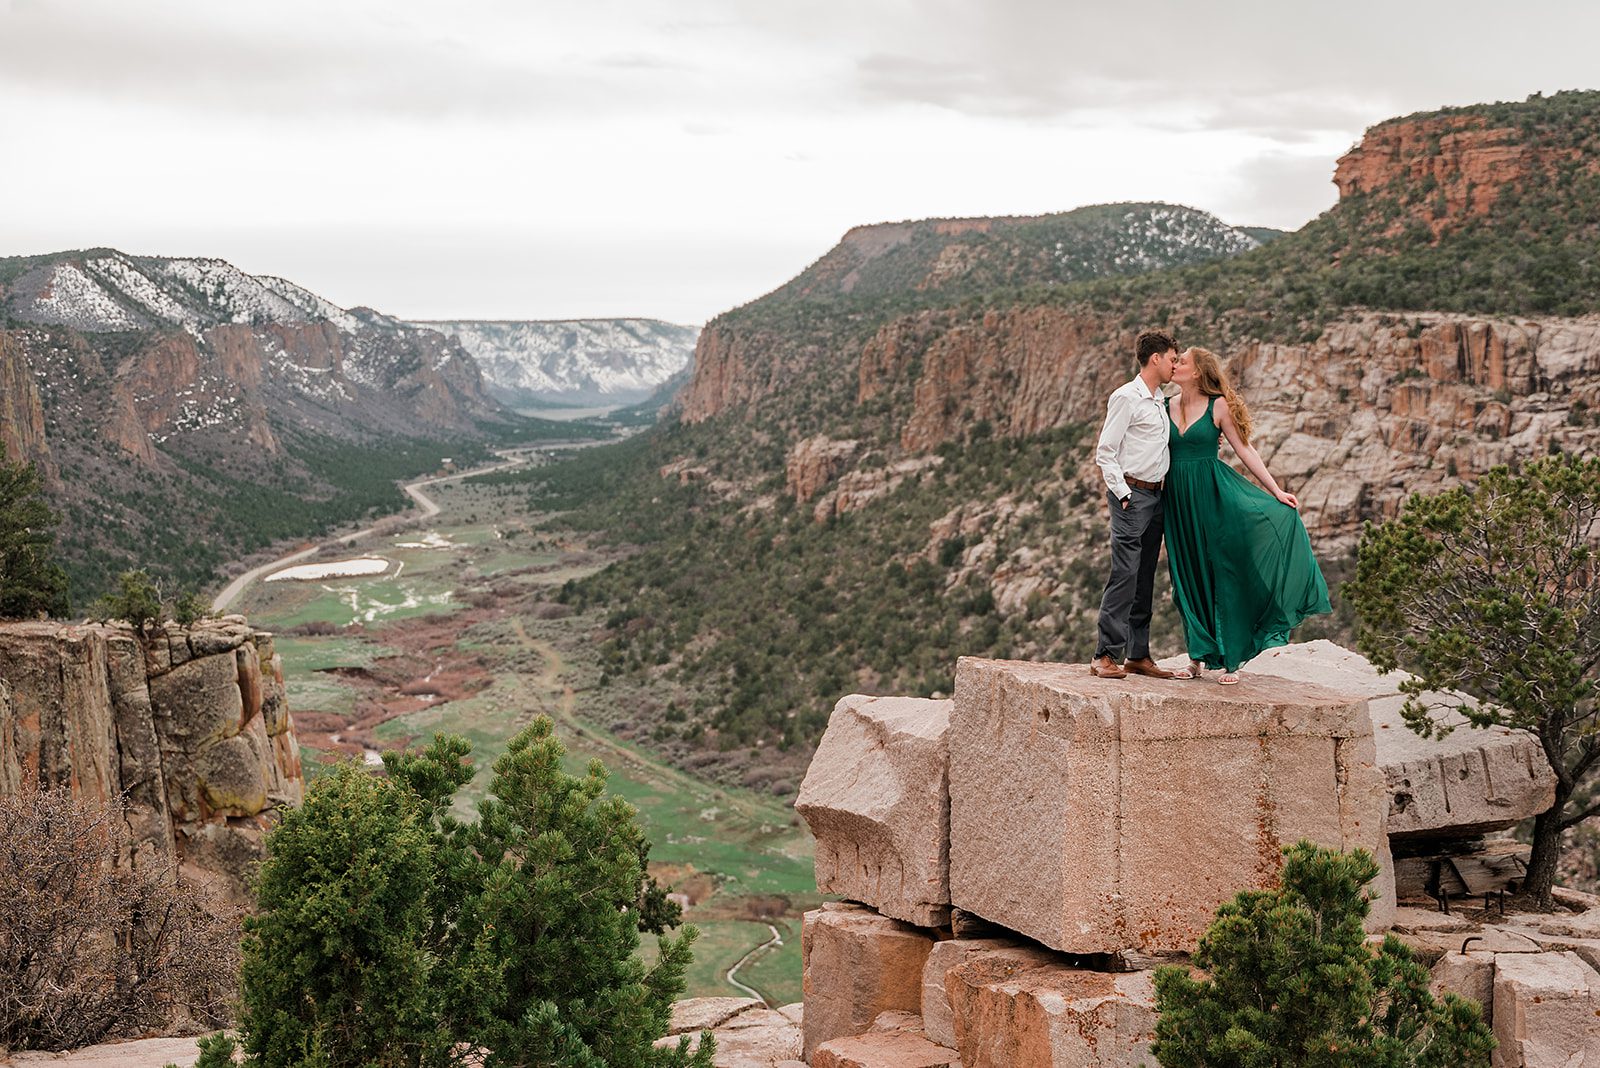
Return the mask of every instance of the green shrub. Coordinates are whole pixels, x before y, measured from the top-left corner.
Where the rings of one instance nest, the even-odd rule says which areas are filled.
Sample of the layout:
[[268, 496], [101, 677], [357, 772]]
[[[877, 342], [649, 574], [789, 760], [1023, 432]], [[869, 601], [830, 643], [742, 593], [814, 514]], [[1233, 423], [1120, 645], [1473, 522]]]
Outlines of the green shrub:
[[247, 923], [241, 1028], [248, 1064], [269, 1068], [294, 1065], [429, 1066], [476, 1062], [561, 1068], [709, 1068], [716, 1044], [707, 1035], [693, 1055], [684, 1040], [672, 1048], [656, 1049], [682, 985], [695, 931], [660, 940], [658, 961], [648, 969], [636, 955], [640, 929], [675, 919], [642, 867], [648, 848], [631, 805], [605, 793], [605, 771], [596, 761], [581, 778], [562, 772], [563, 749], [548, 717], [540, 717], [509, 743], [475, 823], [460, 823], [448, 814], [455, 792], [473, 776], [465, 740], [441, 736], [421, 754], [386, 754], [387, 779], [350, 762], [315, 780], [301, 809], [289, 813], [270, 837], [259, 881], [259, 916]]
[[160, 624], [164, 614], [160, 588], [147, 571], [138, 569], [122, 572], [117, 578], [115, 591], [102, 596], [97, 603], [97, 613], [104, 618], [126, 621], [141, 630], [149, 624]]
[[1279, 889], [1243, 892], [1221, 907], [1201, 941], [1193, 962], [1206, 976], [1196, 980], [1185, 967], [1164, 966], [1156, 974], [1158, 1023], [1153, 1051], [1163, 1068], [1460, 1068], [1487, 1066], [1494, 1043], [1477, 1005], [1450, 994], [1438, 1001], [1429, 993], [1429, 974], [1401, 942], [1389, 935], [1376, 951], [1367, 944], [1363, 924], [1370, 907], [1365, 887], [1379, 872], [1368, 852], [1339, 853], [1302, 841], [1288, 848]]

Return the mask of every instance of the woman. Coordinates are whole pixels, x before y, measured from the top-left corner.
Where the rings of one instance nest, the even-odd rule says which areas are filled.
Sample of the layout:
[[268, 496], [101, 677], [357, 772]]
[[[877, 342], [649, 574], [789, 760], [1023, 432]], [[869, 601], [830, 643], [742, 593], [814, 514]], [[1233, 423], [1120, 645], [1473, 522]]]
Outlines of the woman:
[[[1215, 354], [1201, 348], [1190, 348], [1179, 357], [1171, 380], [1182, 392], [1168, 401], [1170, 465], [1165, 494], [1165, 540], [1175, 601], [1183, 620], [1190, 664], [1178, 678], [1199, 678], [1205, 666], [1224, 669], [1221, 684], [1237, 684], [1239, 667], [1265, 649], [1285, 644], [1292, 629], [1310, 615], [1331, 612], [1327, 588], [1298, 512], [1298, 499], [1279, 487], [1250, 443], [1251, 419], [1246, 405], [1232, 387]], [[1219, 458], [1219, 438], [1224, 436], [1244, 464], [1268, 492], [1252, 484]]]

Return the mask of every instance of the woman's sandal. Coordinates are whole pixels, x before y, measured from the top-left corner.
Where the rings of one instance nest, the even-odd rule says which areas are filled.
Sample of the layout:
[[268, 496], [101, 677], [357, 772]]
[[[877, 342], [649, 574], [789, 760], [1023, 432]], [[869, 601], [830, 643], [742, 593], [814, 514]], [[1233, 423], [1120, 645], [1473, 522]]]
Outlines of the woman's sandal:
[[1186, 668], [1179, 668], [1174, 673], [1174, 678], [1180, 680], [1200, 679], [1204, 669], [1203, 663], [1195, 660], [1190, 660]]
[[1226, 672], [1218, 679], [1219, 685], [1235, 685], [1239, 683], [1240, 677], [1237, 672]]

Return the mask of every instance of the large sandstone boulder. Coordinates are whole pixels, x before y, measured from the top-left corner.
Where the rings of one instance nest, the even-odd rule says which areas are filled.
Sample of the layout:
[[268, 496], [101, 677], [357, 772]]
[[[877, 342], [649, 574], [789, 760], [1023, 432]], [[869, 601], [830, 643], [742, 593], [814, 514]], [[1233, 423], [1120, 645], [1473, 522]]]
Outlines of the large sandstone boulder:
[[1099, 1068], [1110, 1065], [1155, 1067], [1150, 1051], [1155, 1023], [1153, 972], [1107, 973], [1069, 966], [1060, 956], [1036, 947], [1017, 946], [974, 953], [947, 973], [946, 984], [961, 1064], [967, 1068], [1007, 1068], [1024, 1065], [1057, 1068]]
[[958, 937], [936, 943], [931, 950], [924, 968], [921, 1003], [921, 1015], [925, 1034], [936, 1043], [951, 1048], [957, 1046], [954, 1019], [946, 988], [946, 979], [951, 970], [977, 955], [1004, 949], [1018, 948], [1019, 943], [1006, 939]]
[[[1451, 731], [1442, 737], [1422, 738], [1407, 727], [1400, 713], [1405, 700], [1398, 685], [1408, 677], [1403, 671], [1382, 675], [1363, 657], [1323, 639], [1269, 650], [1248, 664], [1246, 671], [1318, 684], [1335, 691], [1367, 697], [1379, 759], [1389, 792], [1388, 833], [1395, 839], [1470, 834], [1507, 828], [1548, 808], [1554, 801], [1555, 776], [1535, 735], [1504, 727], [1473, 728], [1460, 713], [1441, 709], [1433, 718]], [[1476, 704], [1464, 695], [1430, 693], [1422, 696], [1432, 706]]]
[[1364, 700], [1305, 684], [1258, 676], [1228, 688], [1134, 677], [1116, 682], [1095, 678], [1082, 666], [961, 658], [950, 728], [951, 904], [1059, 950], [1078, 954], [1192, 952], [1218, 906], [1241, 890], [1275, 885], [1283, 845], [1304, 838], [1338, 849], [1366, 848], [1383, 866], [1371, 926], [1385, 928], [1393, 908], [1393, 878], [1384, 826], [1386, 799]]
[[1497, 954], [1493, 987], [1493, 1031], [1498, 1043], [1491, 1062], [1497, 1068], [1567, 1068], [1600, 1062], [1600, 977], [1573, 953], [1542, 953], [1538, 954]]
[[870, 905], [882, 914], [923, 926], [943, 926], [949, 921], [949, 813], [947, 736], [951, 701], [850, 695], [837, 704], [801, 787], [796, 806], [816, 837], [815, 868], [818, 889]]
[[893, 1010], [920, 1012], [923, 968], [934, 942], [932, 933], [852, 904], [829, 903], [804, 915], [802, 925], [804, 1055], [808, 1058], [823, 1041], [864, 1033], [881, 1013]]

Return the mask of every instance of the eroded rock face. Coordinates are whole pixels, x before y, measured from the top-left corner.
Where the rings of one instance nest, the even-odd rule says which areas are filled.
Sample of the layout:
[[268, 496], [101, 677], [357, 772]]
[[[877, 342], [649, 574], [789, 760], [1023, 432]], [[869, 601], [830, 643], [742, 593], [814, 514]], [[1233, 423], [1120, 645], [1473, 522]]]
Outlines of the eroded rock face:
[[975, 953], [948, 971], [945, 982], [951, 1008], [960, 1063], [967, 1068], [1004, 1068], [1021, 1065], [1047, 1065], [1053, 1068], [1099, 1068], [1107, 1065], [1156, 1066], [1150, 1051], [1156, 1021], [1153, 972], [1109, 973], [1071, 967], [1057, 955], [1036, 947], [1019, 946]]
[[1382, 865], [1371, 928], [1386, 929], [1393, 909], [1393, 874], [1383, 822], [1387, 803], [1364, 700], [1310, 685], [1248, 676], [1238, 687], [1202, 689], [1136, 677], [1117, 682], [1095, 679], [1081, 665], [960, 659], [950, 730], [951, 904], [1070, 954], [1192, 952], [1217, 907], [1241, 890], [1276, 885], [1283, 845], [1305, 838], [1336, 849], [1366, 848]]
[[934, 940], [932, 933], [854, 905], [829, 903], [804, 915], [802, 926], [803, 988], [805, 995], [803, 1021], [805, 1058], [809, 1058], [821, 1043], [866, 1032], [880, 1013], [896, 1010], [912, 1013], [920, 1012], [922, 973]]
[[951, 701], [851, 695], [838, 702], [803, 782], [796, 805], [816, 837], [815, 866], [818, 889], [870, 905], [885, 915], [923, 926], [943, 926], [949, 919], [949, 812], [947, 736]]
[[1445, 707], [1474, 701], [1464, 695], [1429, 693], [1421, 698], [1440, 709], [1433, 718], [1451, 731], [1442, 737], [1424, 738], [1412, 731], [1401, 717], [1403, 671], [1382, 675], [1363, 657], [1323, 639], [1267, 651], [1248, 665], [1248, 671], [1318, 684], [1337, 691], [1368, 698], [1377, 755], [1389, 791], [1388, 834], [1395, 838], [1419, 838], [1442, 834], [1463, 835], [1506, 829], [1547, 809], [1554, 801], [1555, 776], [1534, 734], [1504, 727], [1473, 728], [1462, 715]]
[[846, 466], [859, 447], [859, 442], [852, 440], [833, 440], [822, 434], [798, 442], [791, 448], [786, 459], [786, 490], [799, 503], [812, 498]]
[[33, 622], [0, 624], [0, 790], [14, 790], [27, 783], [69, 787], [94, 801], [124, 796], [129, 838], [125, 862], [165, 869], [177, 865], [239, 899], [248, 869], [259, 859], [262, 839], [274, 809], [300, 804], [303, 785], [298, 748], [285, 699], [281, 665], [268, 634], [253, 631], [239, 616], [142, 636], [125, 626]]

